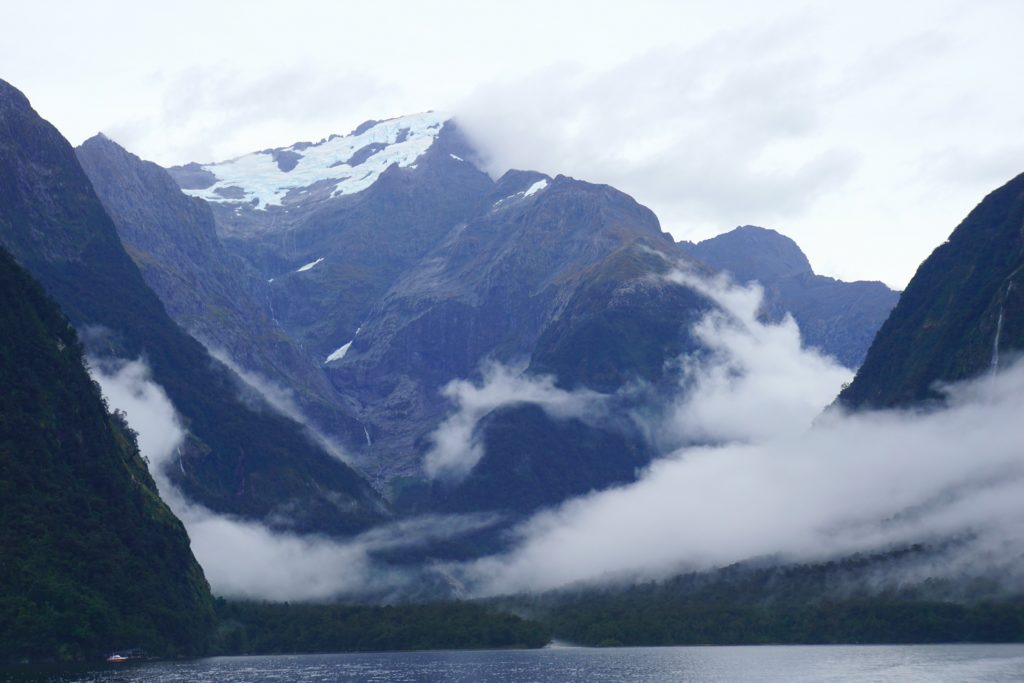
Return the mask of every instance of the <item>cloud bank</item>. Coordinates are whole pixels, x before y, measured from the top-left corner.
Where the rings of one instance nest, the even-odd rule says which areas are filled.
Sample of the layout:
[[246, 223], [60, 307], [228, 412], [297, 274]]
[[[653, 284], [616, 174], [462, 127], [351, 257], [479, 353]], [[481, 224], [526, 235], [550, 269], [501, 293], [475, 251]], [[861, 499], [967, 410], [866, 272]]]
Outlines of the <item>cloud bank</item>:
[[798, 325], [789, 315], [776, 324], [765, 324], [758, 317], [764, 295], [759, 285], [738, 286], [721, 276], [710, 279], [680, 270], [673, 270], [667, 276], [668, 281], [696, 290], [720, 307], [705, 316], [693, 329], [693, 334], [709, 352], [698, 357], [680, 359], [683, 371], [679, 396], [660, 419], [658, 439], [662, 445], [701, 442], [759, 441], [785, 434], [798, 434], [807, 429], [811, 422], [836, 396], [844, 383], [852, 380], [852, 373], [833, 359], [802, 345]]
[[[885, 580], [996, 577], [1008, 590], [1024, 588], [1024, 425], [1019, 418], [1024, 392], [1024, 363], [1010, 363], [997, 373], [945, 388], [948, 400], [944, 409], [845, 413], [824, 409], [850, 374], [832, 361], [802, 347], [795, 323], [764, 324], [757, 319], [760, 291], [677, 271], [668, 277], [679, 285], [696, 288], [719, 305], [694, 330], [708, 351], [681, 361], [680, 393], [648, 427], [653, 439], [687, 444], [654, 461], [635, 483], [581, 497], [540, 512], [512, 529], [508, 551], [475, 560], [395, 568], [377, 557], [391, 550], [421, 546], [484, 528], [499, 521], [489, 517], [429, 517], [397, 522], [344, 541], [271, 532], [257, 523], [223, 517], [183, 500], [159, 470], [174, 463], [174, 453], [184, 433], [165, 394], [151, 381], [143, 363], [89, 363], [112, 407], [126, 410], [165, 497], [188, 528], [196, 554], [216, 591], [224, 595], [295, 600], [400, 595], [424, 580], [464, 589], [467, 595], [483, 596], [667, 576], [681, 572], [710, 570], [749, 561], [781, 564], [830, 560], [862, 552], [883, 552], [919, 543], [952, 546], [939, 561], [921, 562], [911, 573]], [[482, 415], [505, 404], [532, 402], [559, 416], [593, 416], [614, 397], [558, 389], [551, 377], [525, 377], [520, 370], [492, 365], [479, 382], [453, 381], [444, 391], [457, 409], [436, 431], [430, 459], [437, 477], [468, 472], [483, 454], [473, 430]]]
[[187, 527], [194, 553], [215, 593], [231, 597], [277, 600], [325, 600], [341, 596], [358, 597], [371, 596], [381, 600], [405, 593], [424, 575], [420, 567], [395, 568], [374, 558], [375, 553], [412, 548], [472, 532], [494, 524], [498, 520], [492, 515], [423, 516], [379, 527], [347, 540], [273, 532], [258, 522], [220, 515], [186, 499], [169, 481], [165, 468], [176, 466], [177, 452], [187, 434], [168, 396], [152, 379], [145, 362], [90, 358], [87, 363], [92, 377], [98, 382], [110, 407], [124, 411], [131, 426], [137, 431], [140, 451], [146, 457], [162, 498]]
[[781, 562], [819, 560], [910, 543], [977, 535], [998, 555], [986, 558], [988, 572], [1014, 567], [1024, 554], [1024, 429], [1018, 417], [1024, 391], [1024, 366], [1019, 365], [997, 377], [950, 389], [951, 408], [933, 413], [896, 412], [830, 416], [804, 434], [782, 436], [762, 443], [686, 449], [654, 464], [637, 484], [579, 499], [535, 517], [517, 530], [522, 540], [513, 553], [476, 562], [469, 572], [483, 594], [555, 588], [570, 583], [711, 569], [760, 557]]

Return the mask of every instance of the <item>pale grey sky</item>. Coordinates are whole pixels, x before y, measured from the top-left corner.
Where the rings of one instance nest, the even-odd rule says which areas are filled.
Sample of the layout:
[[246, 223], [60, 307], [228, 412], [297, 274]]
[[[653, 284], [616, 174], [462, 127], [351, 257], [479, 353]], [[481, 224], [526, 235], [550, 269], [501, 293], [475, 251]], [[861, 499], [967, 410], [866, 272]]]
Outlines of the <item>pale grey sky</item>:
[[797, 239], [819, 272], [845, 278], [881, 279], [902, 288], [922, 260], [985, 194], [1024, 170], [1024, 95], [1019, 74], [1024, 3], [1018, 0], [691, 2], [390, 2], [37, 2], [0, 5], [0, 20], [9, 28], [0, 47], [0, 76], [24, 91], [38, 110], [76, 144], [100, 129], [140, 156], [165, 164], [225, 159], [240, 153], [348, 131], [362, 121], [436, 108], [456, 114], [490, 155], [494, 172], [513, 166], [614, 184], [657, 212], [665, 228], [681, 239], [700, 239], [748, 222], [774, 228]]

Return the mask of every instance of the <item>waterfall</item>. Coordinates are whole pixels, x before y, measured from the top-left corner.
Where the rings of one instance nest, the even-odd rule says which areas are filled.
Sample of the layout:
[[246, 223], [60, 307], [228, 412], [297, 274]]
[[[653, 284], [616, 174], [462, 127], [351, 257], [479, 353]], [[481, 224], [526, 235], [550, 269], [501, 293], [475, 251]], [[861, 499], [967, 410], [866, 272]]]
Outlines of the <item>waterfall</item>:
[[992, 355], [990, 368], [993, 374], [998, 371], [999, 359], [999, 351], [1004, 319], [1004, 307], [1006, 298], [1008, 297], [1013, 287], [1013, 283], [1011, 280], [1008, 284], [1004, 294], [1004, 302], [1000, 306], [995, 335], [993, 343]]
[[1003, 324], [1004, 314], [1002, 305], [1001, 304], [998, 317], [992, 352], [991, 365], [991, 372], [994, 373], [998, 371], [999, 355], [999, 347]]

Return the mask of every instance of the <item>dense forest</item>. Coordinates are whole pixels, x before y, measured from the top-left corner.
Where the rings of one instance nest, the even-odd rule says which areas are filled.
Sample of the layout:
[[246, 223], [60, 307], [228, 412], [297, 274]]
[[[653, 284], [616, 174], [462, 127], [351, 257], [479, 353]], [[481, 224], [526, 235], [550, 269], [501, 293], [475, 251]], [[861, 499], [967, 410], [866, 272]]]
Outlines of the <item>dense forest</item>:
[[935, 548], [912, 546], [903, 549], [812, 564], [751, 566], [736, 565], [715, 571], [679, 575], [669, 579], [628, 586], [566, 589], [537, 596], [501, 599], [498, 605], [538, 620], [548, 628], [555, 639], [588, 646], [648, 645], [820, 644], [972, 642], [1024, 642], [1024, 597], [1002, 594], [997, 580], [944, 580], [906, 585], [896, 580], [885, 580], [917, 562], [934, 558]]
[[942, 398], [941, 385], [965, 379], [999, 367], [1024, 349], [1024, 206], [1024, 173], [989, 194], [920, 266], [891, 314], [879, 331], [854, 381], [840, 394], [839, 402], [850, 408], [870, 407], [881, 408], [936, 401]]
[[487, 606], [465, 602], [444, 602], [387, 606], [324, 605], [246, 602], [226, 602], [218, 599], [217, 612], [220, 622], [213, 650], [219, 654], [319, 653], [355, 651], [525, 648], [543, 647], [550, 639], [550, 635], [540, 623], [523, 619]]
[[198, 654], [205, 649], [214, 625], [213, 601], [203, 573], [191, 553], [185, 529], [160, 498], [123, 415], [109, 413], [99, 391], [86, 372], [76, 332], [39, 286], [0, 248], [0, 388], [0, 587], [0, 661], [25, 658], [92, 659], [115, 647], [138, 646], [163, 655]]

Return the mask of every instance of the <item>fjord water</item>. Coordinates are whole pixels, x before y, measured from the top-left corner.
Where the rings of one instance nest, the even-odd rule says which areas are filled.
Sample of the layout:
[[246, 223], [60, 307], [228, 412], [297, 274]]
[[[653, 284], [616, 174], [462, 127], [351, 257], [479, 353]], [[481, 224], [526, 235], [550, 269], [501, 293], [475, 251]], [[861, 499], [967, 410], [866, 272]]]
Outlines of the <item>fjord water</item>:
[[296, 682], [457, 683], [597, 683], [619, 681], [665, 682], [670, 681], [922, 681], [1018, 681], [1024, 679], [1024, 645], [959, 644], [955, 645], [681, 647], [596, 649], [556, 647], [541, 650], [372, 653], [208, 658], [182, 662], [162, 662], [113, 666], [86, 671], [0, 673], [0, 682], [46, 681], [53, 683], [127, 681], [226, 683]]

